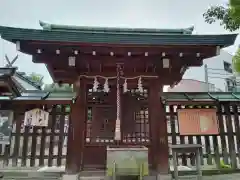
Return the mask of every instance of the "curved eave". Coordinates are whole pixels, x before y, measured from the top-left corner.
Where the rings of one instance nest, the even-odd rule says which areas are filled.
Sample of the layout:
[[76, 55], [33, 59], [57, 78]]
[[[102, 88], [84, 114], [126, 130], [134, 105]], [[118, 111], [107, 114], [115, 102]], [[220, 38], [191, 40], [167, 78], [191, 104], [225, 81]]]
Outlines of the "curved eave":
[[66, 31], [49, 31], [32, 29], [28, 29], [7, 27], [0, 26], [0, 33], [2, 38], [8, 41], [14, 42], [17, 41], [42, 41], [67, 42], [93, 44], [93, 43], [100, 44], [112, 44], [135, 45], [213, 45], [217, 46], [226, 47], [234, 44], [237, 34], [213, 35], [155, 35], [148, 33], [143, 34], [137, 33], [128, 34], [114, 33], [89, 33]]

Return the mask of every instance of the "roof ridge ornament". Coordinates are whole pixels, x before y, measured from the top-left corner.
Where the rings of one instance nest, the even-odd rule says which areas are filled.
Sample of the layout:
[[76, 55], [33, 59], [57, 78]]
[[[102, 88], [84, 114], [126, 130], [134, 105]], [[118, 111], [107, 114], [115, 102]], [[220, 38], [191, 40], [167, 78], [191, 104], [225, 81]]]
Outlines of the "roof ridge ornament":
[[52, 30], [52, 25], [48, 23], [46, 23], [40, 20], [39, 22], [40, 26], [44, 29], [42, 30]]
[[10, 59], [9, 59], [7, 54], [5, 54], [5, 60], [7, 61], [7, 65], [6, 63], [5, 67], [10, 68], [12, 68], [14, 63], [15, 63], [18, 58], [18, 55], [16, 55], [10, 62]]
[[194, 26], [192, 26], [185, 28], [173, 28], [169, 29], [153, 28], [133, 28], [115, 27], [103, 27], [85, 26], [67, 25], [53, 24], [47, 23], [43, 21], [39, 20], [39, 23], [43, 30], [63, 30], [68, 31], [66, 30], [73, 31], [87, 31], [106, 32], [115, 32], [132, 33], [136, 32], [137, 33], [151, 33], [172, 34], [170, 33], [179, 34], [192, 34], [193, 30], [194, 30]]
[[191, 26], [187, 28], [183, 29], [182, 29], [184, 33], [182, 34], [192, 34], [192, 33], [194, 30], [194, 25]]

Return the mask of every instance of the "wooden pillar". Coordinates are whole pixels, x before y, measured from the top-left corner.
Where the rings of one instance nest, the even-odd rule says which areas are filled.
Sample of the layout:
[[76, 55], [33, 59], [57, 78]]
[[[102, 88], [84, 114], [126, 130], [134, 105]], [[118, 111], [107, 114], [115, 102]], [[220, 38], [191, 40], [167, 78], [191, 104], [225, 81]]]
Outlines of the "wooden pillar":
[[83, 161], [83, 155], [85, 139], [85, 135], [84, 131], [86, 127], [85, 124], [87, 116], [87, 108], [86, 110], [87, 104], [87, 90], [85, 82], [83, 78], [80, 83], [80, 88], [78, 88], [78, 95], [77, 99], [75, 103], [71, 104], [71, 109], [69, 125], [68, 136], [67, 152], [66, 165], [66, 173], [71, 174], [75, 174], [80, 171], [81, 166]]
[[165, 110], [160, 97], [162, 90], [163, 85], [162, 85], [160, 80], [159, 79], [155, 79], [150, 82], [149, 89], [149, 107], [150, 129], [150, 134], [151, 142], [150, 151], [152, 158], [152, 170], [158, 173], [168, 173], [169, 164], [168, 161], [168, 147], [167, 126], [167, 122], [165, 114]]

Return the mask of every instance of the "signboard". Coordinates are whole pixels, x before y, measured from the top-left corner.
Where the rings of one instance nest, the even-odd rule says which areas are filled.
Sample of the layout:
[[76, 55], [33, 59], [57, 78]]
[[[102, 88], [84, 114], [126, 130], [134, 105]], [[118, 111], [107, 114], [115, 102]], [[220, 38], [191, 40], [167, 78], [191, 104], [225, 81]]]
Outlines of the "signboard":
[[216, 112], [216, 109], [181, 109], [177, 111], [179, 112], [178, 113], [179, 129], [180, 135], [210, 135], [219, 134], [219, 130]]
[[13, 111], [7, 110], [0, 110], [0, 144], [5, 144], [3, 145], [10, 144], [12, 128], [13, 116]]
[[49, 114], [49, 113], [41, 109], [35, 109], [25, 112], [24, 122], [24, 126], [41, 126], [46, 127], [48, 126]]

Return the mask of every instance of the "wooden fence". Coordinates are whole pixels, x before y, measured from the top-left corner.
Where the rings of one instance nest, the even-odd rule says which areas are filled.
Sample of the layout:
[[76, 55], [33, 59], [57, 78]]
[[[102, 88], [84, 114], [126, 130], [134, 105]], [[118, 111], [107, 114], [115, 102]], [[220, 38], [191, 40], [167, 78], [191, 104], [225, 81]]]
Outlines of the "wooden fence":
[[[12, 133], [11, 144], [10, 146], [0, 147], [1, 160], [5, 166], [26, 166], [30, 167], [49, 166], [58, 166], [65, 165], [65, 161], [67, 149], [67, 133], [69, 113], [66, 109], [66, 105], [61, 105], [53, 104], [49, 110], [50, 114], [50, 122], [48, 127], [23, 127], [24, 111], [16, 111], [14, 115], [14, 125]], [[197, 135], [185, 136], [180, 136], [179, 131], [177, 117], [177, 109], [188, 108], [207, 108], [202, 106], [196, 105], [197, 106], [166, 105], [166, 113], [168, 124], [168, 140], [170, 144], [190, 144], [195, 143], [202, 144], [204, 147], [202, 151], [202, 164], [205, 165], [216, 166], [220, 169], [220, 160], [223, 160], [226, 164], [230, 164], [234, 168], [238, 167], [240, 156], [239, 149], [240, 151], [240, 127], [239, 123], [240, 105], [236, 104], [231, 104], [227, 102], [214, 106], [208, 105], [208, 108], [217, 108], [217, 113], [219, 122], [220, 134], [218, 135], [209, 135], [201, 136]], [[179, 161], [180, 164], [189, 166], [194, 165], [194, 154], [179, 154]], [[171, 149], [169, 155], [170, 162], [172, 160]]]
[[24, 113], [26, 110], [30, 110], [32, 106], [26, 104], [21, 105], [26, 107], [25, 111], [20, 111], [16, 110], [14, 113], [13, 129], [12, 131], [11, 144], [5, 146], [1, 145], [0, 150], [1, 158], [3, 166], [21, 166], [25, 167], [44, 166], [58, 166], [65, 165], [65, 161], [67, 149], [67, 133], [69, 114], [69, 108], [67, 108], [67, 105], [57, 105], [59, 104], [46, 105], [46, 109], [50, 114], [49, 123], [48, 127], [26, 127], [23, 125]]
[[[203, 158], [202, 159], [202, 165], [207, 166], [215, 166], [220, 169], [220, 163], [221, 161], [226, 164], [230, 164], [232, 168], [237, 168], [239, 164], [240, 154], [239, 152], [240, 148], [240, 126], [239, 121], [240, 109], [240, 105], [236, 104], [231, 104], [226, 102], [224, 103], [220, 103], [215, 106], [210, 105], [206, 106], [196, 105], [187, 106], [175, 105], [166, 105], [166, 112], [168, 123], [168, 140], [169, 144], [202, 144], [203, 148], [201, 153]], [[220, 135], [193, 135], [183, 136], [179, 134], [179, 131], [177, 117], [177, 109], [182, 109], [184, 108], [216, 108], [217, 112], [219, 127]], [[179, 160], [179, 164], [182, 164], [184, 166], [190, 166], [195, 164], [194, 154], [189, 153], [184, 154], [180, 154], [178, 158]], [[172, 160], [172, 153], [170, 149], [169, 156], [170, 160]]]

